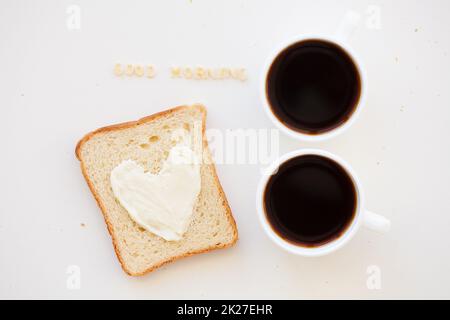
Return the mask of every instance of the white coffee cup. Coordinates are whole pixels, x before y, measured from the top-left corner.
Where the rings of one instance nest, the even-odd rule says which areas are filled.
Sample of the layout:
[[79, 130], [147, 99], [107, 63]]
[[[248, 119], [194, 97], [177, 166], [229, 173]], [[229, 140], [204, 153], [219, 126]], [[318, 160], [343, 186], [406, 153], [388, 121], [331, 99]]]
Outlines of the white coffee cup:
[[[332, 138], [347, 130], [357, 119], [365, 103], [367, 87], [367, 79], [361, 61], [356, 54], [347, 43], [347, 39], [351, 30], [354, 26], [355, 22], [347, 18], [344, 22], [340, 32], [337, 32], [335, 36], [311, 35], [298, 36], [293, 39], [284, 42], [276, 48], [268, 58], [262, 73], [260, 81], [260, 99], [268, 117], [279, 130], [288, 135], [299, 140], [306, 141], [320, 141]], [[346, 120], [336, 127], [323, 133], [313, 134], [304, 133], [293, 129], [284, 124], [273, 112], [267, 93], [267, 81], [271, 67], [278, 56], [288, 48], [295, 44], [307, 40], [316, 40], [329, 42], [335, 45], [345, 52], [352, 60], [358, 72], [360, 80], [360, 94], [359, 99], [353, 108], [354, 110]]]
[[[382, 216], [368, 211], [365, 207], [363, 191], [358, 178], [352, 168], [342, 159], [336, 155], [326, 151], [318, 149], [301, 149], [284, 155], [274, 162], [267, 170], [261, 179], [257, 191], [257, 202], [256, 204], [260, 222], [264, 230], [272, 241], [282, 248], [297, 255], [313, 257], [325, 255], [335, 251], [342, 247], [349, 242], [362, 225], [367, 228], [380, 233], [386, 233], [390, 228], [390, 221]], [[346, 172], [353, 182], [356, 192], [356, 207], [353, 219], [345, 231], [337, 238], [321, 246], [313, 247], [306, 247], [289, 242], [277, 234], [268, 220], [266, 214], [264, 207], [264, 195], [266, 187], [272, 175], [275, 174], [280, 166], [291, 159], [305, 155], [316, 155], [325, 157], [332, 160], [341, 166]]]

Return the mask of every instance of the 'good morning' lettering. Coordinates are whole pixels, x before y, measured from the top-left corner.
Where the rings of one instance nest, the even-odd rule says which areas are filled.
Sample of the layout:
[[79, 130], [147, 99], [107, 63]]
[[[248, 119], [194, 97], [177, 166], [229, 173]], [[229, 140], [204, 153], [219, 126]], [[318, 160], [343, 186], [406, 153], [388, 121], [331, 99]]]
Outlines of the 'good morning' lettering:
[[[246, 68], [234, 68], [224, 67], [216, 68], [194, 67], [186, 67], [174, 66], [169, 69], [170, 77], [174, 79], [201, 80], [224, 80], [228, 79], [241, 81], [245, 81], [247, 78]], [[124, 65], [117, 63], [114, 67], [113, 71], [116, 76], [120, 77], [124, 76], [133, 77], [144, 77], [152, 79], [156, 74], [156, 68], [152, 65], [145, 66], [141, 65], [126, 64]]]

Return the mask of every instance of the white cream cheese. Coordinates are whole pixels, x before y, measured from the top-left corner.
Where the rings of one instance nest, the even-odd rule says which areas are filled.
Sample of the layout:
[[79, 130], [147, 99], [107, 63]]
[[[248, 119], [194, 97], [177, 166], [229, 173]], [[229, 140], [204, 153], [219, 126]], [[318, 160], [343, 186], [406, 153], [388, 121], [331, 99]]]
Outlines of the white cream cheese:
[[134, 221], [147, 230], [169, 241], [181, 240], [190, 223], [195, 203], [201, 188], [201, 182], [199, 162], [195, 154], [184, 139], [171, 149], [168, 158], [158, 174], [152, 174], [144, 171], [142, 167], [133, 160], [125, 160], [112, 170], [110, 178], [113, 193], [120, 203], [128, 212]]

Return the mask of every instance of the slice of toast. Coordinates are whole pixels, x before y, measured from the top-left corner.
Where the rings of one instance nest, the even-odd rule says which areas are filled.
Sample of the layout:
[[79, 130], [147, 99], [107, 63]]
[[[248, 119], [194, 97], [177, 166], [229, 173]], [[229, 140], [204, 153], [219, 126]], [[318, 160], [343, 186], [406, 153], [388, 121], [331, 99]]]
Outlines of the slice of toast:
[[[76, 146], [76, 156], [80, 160], [82, 172], [104, 216], [118, 258], [124, 271], [130, 275], [137, 276], [145, 274], [164, 264], [187, 256], [233, 245], [238, 237], [236, 225], [226, 198], [221, 186], [208, 148], [205, 132], [206, 109], [200, 105], [181, 106], [135, 121], [102, 128], [88, 134]], [[146, 170], [153, 173], [158, 173], [166, 159], [173, 144], [172, 137], [174, 130], [187, 130], [193, 139], [193, 149], [203, 160], [200, 168], [201, 182], [201, 190], [194, 208], [191, 222], [181, 241], [167, 241], [147, 231], [132, 220], [128, 213], [115, 198], [110, 183], [110, 175], [112, 170], [123, 161], [130, 159], [136, 161]]]

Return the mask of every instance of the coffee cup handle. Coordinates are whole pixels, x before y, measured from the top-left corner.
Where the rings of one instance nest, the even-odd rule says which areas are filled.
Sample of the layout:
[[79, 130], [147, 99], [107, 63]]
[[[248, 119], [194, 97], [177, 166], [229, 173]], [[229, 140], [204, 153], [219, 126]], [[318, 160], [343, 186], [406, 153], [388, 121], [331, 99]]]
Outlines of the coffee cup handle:
[[380, 233], [385, 233], [389, 231], [391, 226], [391, 221], [386, 218], [385, 217], [367, 210], [366, 210], [363, 217], [363, 225], [367, 228], [373, 231]]
[[340, 23], [336, 31], [335, 36], [339, 40], [344, 42], [348, 41], [351, 35], [356, 28], [359, 23], [361, 16], [359, 13], [352, 11], [348, 11]]

